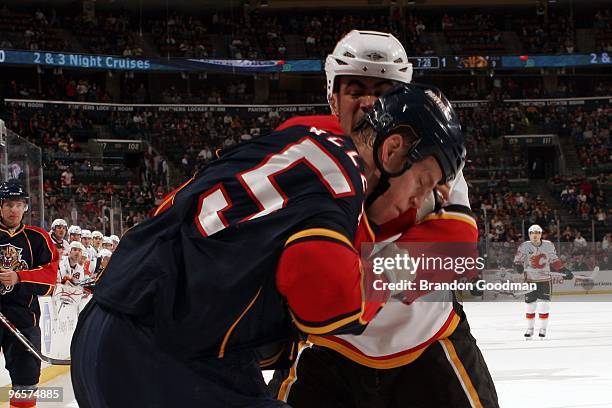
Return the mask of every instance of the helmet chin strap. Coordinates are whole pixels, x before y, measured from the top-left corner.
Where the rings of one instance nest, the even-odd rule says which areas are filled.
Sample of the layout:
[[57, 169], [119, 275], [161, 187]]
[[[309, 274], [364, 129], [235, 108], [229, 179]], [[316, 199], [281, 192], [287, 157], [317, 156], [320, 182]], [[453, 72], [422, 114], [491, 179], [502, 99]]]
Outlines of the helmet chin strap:
[[[380, 161], [378, 155], [378, 151], [380, 143], [374, 145], [374, 158], [376, 166], [381, 173], [379, 180], [374, 190], [365, 200], [365, 208], [366, 210], [381, 196], [389, 189], [390, 185], [389, 179], [400, 176], [406, 172], [411, 166], [407, 161], [399, 172], [391, 173], [387, 172]], [[434, 198], [434, 206], [433, 211], [438, 212], [442, 207], [442, 203], [436, 190], [432, 190]]]
[[366, 210], [382, 195], [388, 190], [390, 186], [389, 182], [390, 178], [397, 177], [403, 174], [410, 168], [410, 164], [406, 163], [399, 172], [390, 173], [384, 169], [384, 167], [381, 162], [378, 153], [380, 147], [382, 143], [377, 140], [373, 147], [373, 151], [374, 161], [377, 168], [380, 171], [381, 175], [378, 182], [372, 193], [366, 198], [365, 205]]

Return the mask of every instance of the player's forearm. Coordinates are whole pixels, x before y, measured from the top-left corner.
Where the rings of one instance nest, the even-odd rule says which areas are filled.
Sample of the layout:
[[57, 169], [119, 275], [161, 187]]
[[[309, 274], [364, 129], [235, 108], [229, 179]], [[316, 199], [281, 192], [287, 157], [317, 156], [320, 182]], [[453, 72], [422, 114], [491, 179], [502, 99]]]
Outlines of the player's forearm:
[[[400, 250], [405, 248], [409, 253], [416, 251], [418, 256], [422, 256], [424, 259], [453, 258], [460, 258], [477, 260], [479, 254], [477, 250], [478, 230], [475, 222], [469, 213], [467, 206], [465, 211], [444, 211], [437, 213], [433, 213], [426, 217], [420, 222], [409, 228], [396, 242]], [[409, 279], [419, 283], [423, 281], [431, 283], [449, 283], [459, 279], [467, 278], [468, 280], [479, 278], [477, 267], [467, 268], [460, 274], [452, 270], [441, 268], [429, 270], [415, 265], [416, 269]], [[429, 290], [409, 290], [404, 293], [403, 301], [410, 303], [432, 291]], [[446, 245], [449, 243], [455, 243], [458, 245]]]
[[55, 260], [49, 263], [34, 269], [28, 270], [16, 271], [19, 277], [20, 283], [26, 287], [31, 292], [36, 295], [47, 295], [52, 293], [56, 281], [58, 266], [58, 264]]
[[297, 327], [304, 332], [310, 334], [333, 334], [362, 331], [365, 326], [374, 316], [380, 307], [380, 303], [365, 301], [363, 287], [363, 272], [359, 255], [352, 247], [350, 241], [339, 234], [327, 237], [313, 235], [293, 241], [286, 247], [281, 257], [277, 270], [277, 288], [286, 299]]

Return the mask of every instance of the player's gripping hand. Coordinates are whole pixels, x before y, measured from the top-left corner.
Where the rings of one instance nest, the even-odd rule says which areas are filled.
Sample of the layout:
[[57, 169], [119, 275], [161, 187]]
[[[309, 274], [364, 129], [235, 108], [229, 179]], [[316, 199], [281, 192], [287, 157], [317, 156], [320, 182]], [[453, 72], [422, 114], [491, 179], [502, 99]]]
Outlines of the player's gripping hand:
[[559, 271], [564, 274], [563, 279], [566, 280], [570, 280], [574, 278], [574, 275], [568, 268], [564, 267]]
[[[393, 265], [395, 266], [385, 268], [383, 272], [386, 281], [390, 283], [398, 283], [408, 281], [412, 281], [416, 279], [416, 276], [414, 267], [408, 268], [404, 268], [399, 265]], [[389, 243], [376, 252], [373, 256], [394, 259], [397, 255], [410, 257], [410, 255], [407, 249], [401, 247], [394, 243]], [[402, 299], [404, 290], [396, 289], [391, 291], [390, 295], [395, 298]]]

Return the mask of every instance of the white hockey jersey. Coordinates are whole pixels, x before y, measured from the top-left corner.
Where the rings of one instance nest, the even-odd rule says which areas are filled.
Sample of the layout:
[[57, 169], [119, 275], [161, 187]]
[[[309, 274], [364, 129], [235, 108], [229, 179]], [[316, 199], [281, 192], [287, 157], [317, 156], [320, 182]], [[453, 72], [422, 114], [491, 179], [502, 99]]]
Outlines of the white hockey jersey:
[[53, 237], [55, 236], [51, 235], [52, 241], [58, 251], [58, 253], [60, 257], [65, 256], [67, 256], [69, 252], [69, 243], [68, 241], [64, 239], [62, 241], [58, 241]]
[[60, 262], [58, 274], [58, 282], [62, 283], [65, 278], [67, 278], [67, 284], [71, 283], [77, 285], [85, 278], [85, 274], [84, 267], [78, 263], [72, 268], [68, 256], [63, 256]]
[[[438, 292], [427, 294], [426, 298], [436, 296], [436, 300], [417, 301], [408, 305], [401, 302], [388, 302], [360, 335], [309, 336], [309, 341], [320, 346], [331, 348], [356, 362], [369, 367], [383, 369], [393, 368], [408, 364], [415, 360], [435, 341], [446, 338], [453, 333], [459, 322], [460, 318], [454, 311], [451, 292]], [[446, 238], [446, 231], [438, 231], [439, 226], [449, 227], [450, 222], [454, 224], [450, 229], [461, 228], [477, 235], [476, 223], [469, 215], [452, 211], [443, 211], [432, 213], [435, 202], [433, 193], [414, 217], [413, 224], [428, 221], [434, 221], [432, 227], [438, 237], [442, 235]], [[461, 172], [451, 185], [449, 201], [444, 206], [459, 205], [469, 208], [468, 186]], [[391, 238], [391, 240], [399, 239], [399, 235]]]
[[86, 248], [87, 255], [88, 253], [89, 265], [89, 272], [92, 273], [95, 271], [98, 258], [98, 251], [91, 245]]
[[514, 264], [522, 264], [525, 272], [527, 276], [527, 280], [535, 282], [540, 281], [548, 281], [550, 278], [551, 265], [554, 270], [559, 270], [561, 267], [561, 262], [556, 254], [556, 250], [552, 242], [548, 240], [541, 240], [540, 245], [535, 245], [530, 241], [523, 242], [518, 249], [514, 259]]

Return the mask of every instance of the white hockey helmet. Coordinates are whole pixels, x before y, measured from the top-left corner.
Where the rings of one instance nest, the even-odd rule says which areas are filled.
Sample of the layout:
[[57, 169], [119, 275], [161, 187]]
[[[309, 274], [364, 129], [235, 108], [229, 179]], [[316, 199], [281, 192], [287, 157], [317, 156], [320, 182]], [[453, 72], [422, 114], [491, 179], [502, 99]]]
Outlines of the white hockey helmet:
[[82, 232], [80, 227], [76, 225], [72, 225], [68, 230], [68, 234], [74, 234], [81, 235]]
[[103, 236], [102, 232], [96, 230], [92, 232], [92, 238], [103, 238]]
[[54, 219], [51, 225], [51, 230], [52, 230], [59, 226], [63, 226], [67, 228], [68, 227], [67, 222], [63, 219]]
[[101, 249], [98, 253], [98, 258], [101, 258], [108, 257], [112, 256], [112, 252], [110, 250], [106, 249]]
[[116, 235], [111, 235], [110, 238], [113, 242], [117, 242], [117, 244], [120, 240], [118, 236]]
[[112, 245], [113, 243], [112, 239], [110, 237], [106, 236], [104, 236], [102, 242], [103, 245], [106, 244]]
[[413, 71], [412, 64], [408, 62], [406, 51], [399, 40], [391, 34], [383, 32], [352, 30], [338, 42], [332, 54], [328, 55], [325, 62], [327, 98], [331, 106], [331, 98], [334, 91], [335, 81], [338, 76], [361, 76], [382, 78], [403, 83], [411, 83]]
[[92, 232], [90, 230], [84, 229], [81, 232], [81, 236], [82, 238], [91, 239], [92, 237]]
[[85, 250], [85, 248], [81, 242], [77, 241], [73, 241], [69, 244], [69, 248], [71, 249], [75, 248], [81, 250], [83, 253]]
[[542, 233], [543, 231], [541, 227], [539, 225], [535, 224], [531, 226], [530, 226], [527, 233], [538, 232]]

